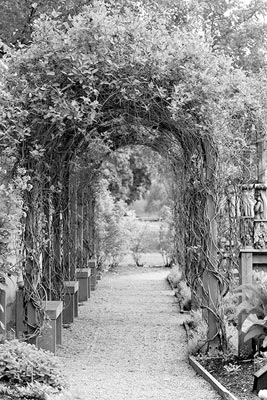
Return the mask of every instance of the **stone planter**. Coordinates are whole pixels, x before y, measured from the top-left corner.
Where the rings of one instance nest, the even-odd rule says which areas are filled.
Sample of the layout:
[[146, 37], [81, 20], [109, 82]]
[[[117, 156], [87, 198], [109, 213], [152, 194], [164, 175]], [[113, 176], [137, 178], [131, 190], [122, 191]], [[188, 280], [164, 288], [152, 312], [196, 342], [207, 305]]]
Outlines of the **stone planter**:
[[95, 291], [97, 283], [97, 267], [96, 260], [94, 259], [90, 260], [89, 259], [88, 265], [91, 270], [91, 290]]
[[77, 281], [65, 281], [64, 284], [65, 295], [64, 298], [63, 322], [65, 324], [73, 323], [74, 319], [74, 318], [78, 316], [78, 298], [79, 282]]
[[45, 311], [49, 319], [46, 324], [40, 336], [37, 337], [37, 343], [36, 343], [38, 347], [56, 354], [56, 347], [58, 344], [62, 344], [62, 321], [63, 301], [47, 301], [42, 303]]
[[91, 285], [91, 269], [89, 268], [80, 268], [76, 270], [76, 276], [79, 283], [79, 297], [78, 295], [79, 302], [83, 302], [88, 300], [89, 297], [90, 299]]

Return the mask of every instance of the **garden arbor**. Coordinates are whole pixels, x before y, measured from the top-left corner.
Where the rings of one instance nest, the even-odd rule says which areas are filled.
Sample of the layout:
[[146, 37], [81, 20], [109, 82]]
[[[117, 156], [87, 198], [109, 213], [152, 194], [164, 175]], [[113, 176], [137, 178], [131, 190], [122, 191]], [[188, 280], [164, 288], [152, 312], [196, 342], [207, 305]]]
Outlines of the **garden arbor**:
[[180, 30], [172, 23], [172, 15], [138, 5], [131, 7], [106, 6], [99, 1], [88, 7], [79, 15], [62, 22], [56, 13], [52, 18], [43, 16], [36, 24], [31, 45], [8, 56], [9, 69], [6, 73], [3, 89], [7, 100], [2, 106], [5, 112], [3, 151], [10, 151], [15, 160], [18, 182], [28, 182], [23, 188], [25, 273], [28, 298], [46, 295], [53, 300], [63, 295], [63, 280], [75, 278], [76, 267], [85, 266], [89, 258], [95, 256], [94, 241], [94, 207], [99, 167], [105, 155], [125, 145], [136, 144], [149, 146], [169, 159], [173, 166], [177, 182], [176, 217], [177, 257], [201, 306], [206, 310], [209, 326], [208, 338], [211, 350], [223, 347], [224, 334], [219, 305], [223, 284], [217, 261], [216, 216], [218, 209], [218, 161], [229, 162], [231, 151], [226, 146], [242, 136], [242, 124], [233, 123], [232, 118], [241, 123], [246, 118], [241, 111], [248, 106], [244, 92], [246, 79], [242, 72], [234, 70], [229, 59], [213, 53], [200, 36]]

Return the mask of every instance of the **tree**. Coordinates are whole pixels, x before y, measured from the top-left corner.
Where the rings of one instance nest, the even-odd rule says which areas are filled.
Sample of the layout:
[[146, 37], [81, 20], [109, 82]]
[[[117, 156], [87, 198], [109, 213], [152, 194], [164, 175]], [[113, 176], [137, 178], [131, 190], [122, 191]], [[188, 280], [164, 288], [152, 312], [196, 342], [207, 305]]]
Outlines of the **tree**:
[[266, 63], [267, 39], [267, 25], [266, 21], [267, 5], [264, 0], [255, 0], [244, 3], [238, 0], [224, 1], [226, 0], [192, 0], [190, 3], [189, 19], [193, 22], [197, 21], [199, 27], [211, 41], [212, 47], [215, 51], [222, 51], [226, 54], [232, 57], [237, 66], [244, 68], [251, 71], [259, 71]]
[[143, 146], [131, 146], [129, 147], [124, 147], [109, 154], [109, 155], [103, 163], [102, 170], [103, 174], [109, 182], [109, 188], [114, 198], [118, 200], [121, 199], [129, 205], [134, 201], [144, 197], [146, 192], [149, 190], [153, 176], [157, 167], [157, 155], [152, 151], [150, 149]]
[[0, 3], [2, 17], [0, 23], [0, 44], [2, 42], [7, 45], [16, 45], [19, 43], [29, 43], [31, 40], [31, 35], [34, 21], [43, 13], [51, 14], [52, 12], [61, 14], [65, 19], [70, 15], [76, 14], [81, 10], [83, 5], [90, 3], [90, 0], [58, 0], [54, 1], [48, 0], [43, 1], [37, 0], [31, 2], [27, 0], [1, 0]]

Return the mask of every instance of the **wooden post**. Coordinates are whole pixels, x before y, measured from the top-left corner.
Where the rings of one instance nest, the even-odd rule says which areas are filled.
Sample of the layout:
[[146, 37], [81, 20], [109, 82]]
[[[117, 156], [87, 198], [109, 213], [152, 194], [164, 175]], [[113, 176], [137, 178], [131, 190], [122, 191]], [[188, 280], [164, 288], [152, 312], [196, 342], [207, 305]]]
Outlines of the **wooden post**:
[[[53, 210], [52, 221], [53, 243], [53, 272], [61, 276], [62, 274], [62, 255], [61, 251], [62, 231], [61, 209], [60, 198], [60, 194], [56, 192], [57, 193], [53, 193]], [[59, 282], [58, 279], [53, 279], [54, 292], [55, 296], [52, 296], [52, 300], [57, 300], [62, 289], [59, 285], [63, 285], [63, 282]]]
[[[248, 250], [241, 250], [240, 256], [239, 277], [240, 281], [240, 285], [250, 284], [252, 283], [253, 261], [253, 255], [252, 251]], [[238, 354], [245, 357], [251, 355], [252, 349], [252, 342], [251, 340], [245, 344], [244, 339], [245, 334], [241, 330], [242, 325], [244, 321], [247, 316], [246, 314], [240, 314], [238, 322], [239, 326], [238, 339]], [[240, 302], [246, 300], [246, 292], [242, 290], [242, 294], [240, 297]]]
[[70, 257], [71, 261], [70, 270], [70, 275], [69, 279], [74, 280], [75, 278], [75, 273], [77, 266], [77, 211], [78, 213], [77, 206], [77, 175], [75, 170], [71, 173], [70, 180], [70, 232], [71, 242], [70, 240], [71, 248]]
[[24, 322], [25, 316], [23, 289], [19, 289], [16, 293], [16, 337], [19, 339], [21, 339], [25, 330]]
[[209, 353], [216, 353], [221, 345], [220, 340], [220, 333], [218, 330], [219, 325], [218, 314], [221, 297], [219, 281], [212, 272], [216, 270], [218, 262], [217, 253], [217, 226], [215, 205], [214, 196], [214, 174], [216, 170], [216, 153], [208, 140], [203, 142], [204, 147], [205, 167], [205, 175], [206, 183], [209, 188], [206, 199], [206, 217], [209, 224], [209, 228], [208, 238], [204, 244], [204, 248], [206, 252], [207, 260], [206, 270], [204, 271], [202, 279], [203, 279], [204, 293], [203, 299], [205, 308], [206, 305], [206, 311], [208, 326]]
[[89, 263], [90, 256], [89, 237], [89, 202], [87, 193], [87, 189], [84, 195], [84, 203], [85, 201], [83, 217], [84, 219], [83, 230], [84, 228], [83, 237], [83, 247], [85, 259], [85, 267], [88, 267]]
[[6, 294], [5, 290], [4, 290], [0, 288], [0, 306], [1, 304], [0, 313], [0, 323], [1, 321], [0, 328], [0, 334], [5, 334], [6, 326], [6, 315], [7, 303]]
[[84, 240], [83, 236], [84, 232], [84, 208], [83, 204], [84, 200], [84, 190], [82, 186], [82, 182], [81, 182], [77, 197], [77, 215], [78, 213], [77, 220], [77, 243], [78, 251], [77, 264], [77, 268], [82, 268], [84, 267], [83, 260], [83, 251], [84, 253], [83, 246]]
[[62, 321], [63, 301], [49, 301], [41, 303], [45, 309], [46, 314], [48, 315], [49, 319], [43, 329], [42, 334], [38, 337], [37, 342], [38, 347], [52, 352], [52, 353], [56, 354], [56, 348], [57, 344], [62, 344]]
[[258, 183], [262, 183], [266, 184], [267, 182], [267, 152], [266, 139], [265, 137], [260, 139], [257, 141], [257, 145], [258, 165]]
[[63, 192], [62, 193], [62, 239], [63, 261], [64, 277], [66, 280], [70, 280], [70, 207], [69, 184], [69, 165], [65, 169], [63, 176], [62, 183]]

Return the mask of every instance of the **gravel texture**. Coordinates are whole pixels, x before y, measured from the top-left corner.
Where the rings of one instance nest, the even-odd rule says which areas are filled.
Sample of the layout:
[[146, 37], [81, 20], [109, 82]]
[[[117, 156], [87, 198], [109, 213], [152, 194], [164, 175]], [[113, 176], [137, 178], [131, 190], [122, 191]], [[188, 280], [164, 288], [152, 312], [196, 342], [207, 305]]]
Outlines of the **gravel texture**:
[[73, 394], [73, 399], [92, 400], [145, 400], [149, 399], [162, 400], [215, 400], [221, 398], [207, 383], [194, 372], [187, 362], [186, 345], [186, 335], [182, 325], [184, 316], [178, 313], [178, 306], [172, 291], [166, 281], [169, 270], [162, 268], [149, 268], [121, 267], [115, 271], [108, 272], [99, 283], [97, 289], [88, 301], [79, 307], [79, 315], [74, 324], [63, 332], [63, 344], [57, 353], [63, 364], [63, 372]]

